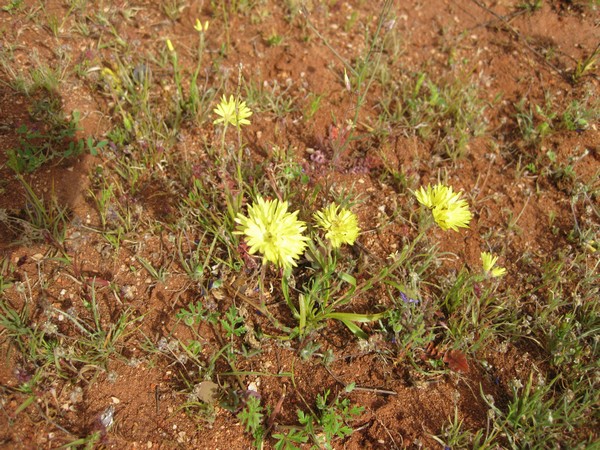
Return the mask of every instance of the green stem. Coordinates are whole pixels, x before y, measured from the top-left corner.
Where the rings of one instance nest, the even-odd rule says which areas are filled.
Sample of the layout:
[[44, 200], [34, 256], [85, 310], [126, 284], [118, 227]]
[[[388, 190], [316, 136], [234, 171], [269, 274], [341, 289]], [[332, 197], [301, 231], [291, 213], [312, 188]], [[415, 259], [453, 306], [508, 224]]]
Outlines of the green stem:
[[242, 167], [243, 149], [241, 135], [241, 127], [239, 126], [237, 127], [238, 135], [238, 152], [236, 164], [237, 166], [238, 190], [239, 188], [240, 193], [243, 192], [243, 186]]
[[193, 113], [194, 115], [198, 113], [199, 96], [198, 91], [197, 84], [196, 86], [198, 76], [201, 69], [202, 63], [202, 56], [204, 49], [204, 32], [200, 32], [198, 48], [198, 61], [193, 75], [191, 79], [190, 98], [191, 96], [191, 106], [193, 109]]
[[178, 60], [177, 55], [174, 50], [172, 53], [171, 51], [172, 57], [172, 66], [173, 64], [175, 82], [177, 87], [178, 95], [178, 99], [176, 113], [176, 128], [178, 127], [181, 119], [182, 106], [184, 99], [182, 86], [181, 81], [181, 76], [178, 65]]
[[264, 299], [264, 282], [266, 271], [267, 264], [263, 262], [261, 269], [260, 277], [259, 280], [260, 302], [261, 308], [266, 309], [266, 307]]
[[224, 155], [226, 154], [225, 143], [225, 138], [228, 126], [228, 122], [224, 121], [224, 127], [222, 132], [221, 141], [221, 145], [222, 155], [221, 153], [222, 168], [225, 168], [226, 163], [226, 159]]
[[303, 294], [299, 294], [299, 323], [298, 327], [300, 336], [303, 336], [303, 331], [306, 325], [307, 311], [307, 303], [309, 302], [309, 298]]

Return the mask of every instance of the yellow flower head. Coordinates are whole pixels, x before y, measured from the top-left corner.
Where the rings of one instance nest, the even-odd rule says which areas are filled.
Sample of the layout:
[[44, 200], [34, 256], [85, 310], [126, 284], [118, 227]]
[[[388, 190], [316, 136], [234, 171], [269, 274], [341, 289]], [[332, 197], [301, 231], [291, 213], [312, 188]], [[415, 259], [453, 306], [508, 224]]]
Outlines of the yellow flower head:
[[173, 53], [175, 50], [173, 45], [170, 39], [167, 39], [166, 42], [167, 47], [170, 52]]
[[338, 248], [345, 243], [352, 245], [358, 236], [360, 230], [358, 226], [357, 216], [349, 210], [344, 208], [340, 209], [339, 205], [332, 203], [327, 207], [313, 215], [319, 227], [326, 231], [326, 238], [330, 241], [333, 248]]
[[453, 188], [441, 184], [437, 184], [432, 188], [429, 184], [426, 189], [422, 187], [415, 192], [415, 196], [421, 204], [432, 210], [433, 217], [437, 224], [444, 230], [452, 229], [457, 232], [459, 227], [463, 227], [467, 228], [472, 216], [468, 204], [465, 200], [460, 198], [462, 194], [453, 192]]
[[234, 98], [231, 94], [228, 102], [224, 94], [220, 103], [214, 111], [220, 117], [213, 121], [214, 124], [222, 123], [224, 124], [228, 123], [234, 126], [238, 127], [242, 125], [249, 125], [250, 121], [246, 119], [251, 116], [252, 112], [246, 105], [245, 101], [240, 101]]
[[120, 96], [123, 91], [122, 88], [122, 84], [120, 79], [110, 68], [106, 67], [101, 70], [100, 74], [102, 78], [107, 84], [111, 88], [115, 90]]
[[482, 265], [485, 272], [493, 277], [498, 277], [502, 276], [506, 273], [506, 269], [502, 267], [494, 267], [499, 257], [494, 256], [490, 253], [486, 252], [481, 252]]
[[248, 209], [248, 218], [239, 213], [235, 219], [239, 226], [233, 234], [245, 235], [245, 240], [249, 247], [249, 253], [254, 254], [258, 251], [263, 255], [263, 262], [268, 261], [285, 269], [296, 266], [296, 260], [302, 255], [307, 245], [308, 238], [302, 234], [306, 229], [305, 223], [297, 219], [298, 211], [291, 213], [287, 212], [288, 206], [287, 201], [269, 200], [265, 201], [262, 197], [258, 196], [256, 200]]

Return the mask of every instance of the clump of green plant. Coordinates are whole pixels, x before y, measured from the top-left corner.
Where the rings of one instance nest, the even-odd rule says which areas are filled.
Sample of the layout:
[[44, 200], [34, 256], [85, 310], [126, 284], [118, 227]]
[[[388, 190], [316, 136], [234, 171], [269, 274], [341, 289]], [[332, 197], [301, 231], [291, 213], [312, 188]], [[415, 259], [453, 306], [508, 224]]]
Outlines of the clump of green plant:
[[379, 118], [378, 129], [384, 129], [384, 124], [407, 126], [424, 139], [434, 139], [437, 152], [448, 156], [455, 160], [464, 155], [468, 144], [473, 137], [482, 135], [487, 128], [484, 113], [488, 106], [478, 96], [477, 84], [466, 81], [464, 76], [453, 77], [451, 81], [445, 80], [434, 80], [423, 71], [408, 78], [397, 79], [381, 75], [385, 91], [380, 104], [382, 111]]
[[534, 382], [534, 373], [531, 371], [529, 378], [524, 385], [519, 379], [511, 383], [512, 397], [506, 409], [501, 409], [495, 405], [494, 400], [491, 396], [483, 396], [490, 408], [489, 414], [494, 418], [491, 429], [489, 433], [497, 439], [505, 439], [510, 448], [521, 448], [540, 445], [553, 445], [557, 443], [568, 446], [574, 443], [571, 436], [564, 432], [573, 424], [582, 420], [591, 404], [566, 402], [564, 397], [554, 398], [551, 394], [554, 383], [559, 380], [538, 383], [537, 387]]
[[515, 118], [524, 141], [526, 145], [534, 147], [539, 146], [543, 140], [560, 129], [565, 129], [569, 131], [584, 131], [595, 121], [600, 117], [600, 108], [595, 100], [588, 98], [581, 100], [573, 99], [561, 113], [550, 93], [546, 91], [544, 104], [533, 104], [529, 99], [524, 98], [514, 105], [516, 110]]
[[19, 147], [7, 151], [8, 157], [7, 166], [19, 174], [33, 172], [44, 164], [56, 159], [61, 160], [80, 155], [86, 152], [96, 156], [102, 148], [107, 145], [108, 141], [95, 142], [93, 138], [79, 139], [75, 138], [78, 127], [78, 114], [74, 111], [72, 120], [65, 121], [62, 125], [53, 127], [50, 131], [43, 131], [28, 126], [24, 124], [18, 127], [16, 131], [19, 137]]
[[518, 5], [518, 8], [529, 13], [532, 13], [541, 9], [543, 4], [543, 0], [526, 0]]
[[447, 317], [447, 335], [451, 341], [468, 348], [470, 352], [475, 352], [487, 344], [500, 334], [507, 335], [514, 331], [510, 325], [515, 319], [516, 314], [509, 308], [503, 308], [502, 305], [509, 302], [498, 290], [499, 285], [496, 281], [507, 273], [506, 269], [497, 265], [499, 257], [485, 251], [480, 254], [482, 265], [480, 271], [469, 271], [463, 268], [448, 284], [445, 288], [439, 303]]
[[14, 243], [25, 243], [29, 241], [38, 241], [49, 243], [59, 250], [63, 250], [66, 229], [69, 217], [69, 210], [59, 203], [53, 192], [49, 200], [37, 195], [31, 186], [21, 175], [17, 175], [17, 179], [22, 186], [25, 192], [25, 207], [20, 215], [7, 212], [6, 210], [0, 210], [0, 221], [12, 231], [15, 235], [19, 235], [19, 241]]
[[[290, 449], [297, 448], [301, 445], [311, 442], [319, 448], [331, 450], [336, 439], [343, 439], [351, 435], [354, 430], [348, 423], [360, 416], [364, 410], [363, 406], [351, 405], [349, 398], [342, 399], [338, 394], [333, 401], [329, 401], [330, 390], [326, 390], [323, 394], [318, 395], [316, 401], [316, 410], [306, 413], [301, 410], [297, 411], [299, 426], [290, 426], [287, 431], [278, 431], [271, 436], [278, 441], [273, 446], [277, 449]], [[352, 392], [352, 385], [346, 391]]]
[[561, 116], [561, 126], [570, 131], [576, 131], [580, 132], [588, 129], [591, 123], [597, 122], [600, 118], [600, 102], [591, 98], [581, 100], [572, 100], [567, 106]]
[[[99, 371], [106, 371], [109, 359], [119, 357], [128, 337], [135, 329], [133, 325], [141, 319], [134, 317], [131, 311], [127, 310], [117, 316], [114, 323], [104, 323], [96, 294], [97, 287], [95, 281], [85, 282], [82, 303], [84, 314], [78, 315], [72, 312], [64, 311], [54, 306], [47, 306], [41, 317], [34, 317], [30, 307], [32, 296], [36, 295], [36, 289], [28, 278], [23, 282], [13, 283], [11, 294], [5, 291], [0, 299], [0, 324], [2, 333], [19, 352], [17, 376], [18, 382], [16, 391], [25, 396], [25, 400], [16, 410], [16, 414], [23, 412], [37, 400], [51, 394], [46, 390], [60, 379], [74, 378], [86, 381]], [[41, 274], [50, 261], [43, 259], [38, 262]], [[19, 296], [24, 300], [20, 309], [14, 306]], [[72, 328], [68, 332], [61, 324], [63, 320]]]
[[[265, 417], [269, 417], [268, 411], [261, 404], [260, 397], [255, 394], [250, 394], [245, 402], [244, 406], [237, 416], [247, 431], [253, 435], [255, 448], [261, 448], [270, 431], [270, 437], [276, 441], [273, 445], [274, 449], [288, 450], [300, 448], [301, 445], [311, 443], [319, 448], [333, 450], [336, 440], [343, 439], [351, 435], [354, 430], [349, 424], [363, 413], [364, 407], [352, 404], [348, 398], [342, 398], [339, 393], [333, 400], [329, 399], [331, 391], [327, 390], [322, 394], [317, 394], [315, 409], [309, 407], [309, 413], [298, 408], [297, 413], [298, 425], [278, 425], [273, 423], [265, 424]], [[353, 390], [353, 386], [348, 386], [345, 392], [349, 393]]]
[[531, 105], [526, 98], [521, 99], [515, 106], [516, 110], [516, 118], [518, 126], [526, 144], [532, 146], [539, 145], [543, 139], [550, 135], [555, 130], [555, 120], [558, 114], [556, 110], [552, 97], [547, 92], [543, 107], [538, 104]]
[[194, 27], [198, 34], [198, 43], [196, 59], [196, 65], [189, 82], [189, 92], [187, 97], [184, 92], [183, 74], [179, 61], [179, 57], [174, 45], [169, 38], [165, 41], [173, 69], [174, 80], [177, 91], [176, 101], [173, 107], [175, 114], [172, 125], [175, 130], [179, 129], [182, 119], [186, 116], [191, 118], [195, 118], [207, 111], [202, 111], [211, 98], [211, 89], [206, 89], [201, 93], [198, 84], [198, 79], [202, 66], [203, 55], [205, 50], [205, 36], [210, 25], [209, 21], [202, 22], [197, 18]]
[[185, 3], [180, 0], [167, 0], [162, 4], [162, 8], [167, 17], [172, 21], [176, 21], [180, 16], [182, 12], [185, 8]]
[[23, 7], [24, 0], [10, 0], [6, 5], [2, 6], [1, 10], [6, 12], [13, 13], [21, 10]]
[[[368, 322], [381, 318], [383, 314], [357, 314], [337, 311], [343, 306], [347, 305], [354, 298], [357, 289], [362, 290], [370, 288], [368, 283], [358, 286], [354, 277], [347, 273], [337, 273], [337, 258], [339, 248], [344, 244], [352, 245], [358, 236], [359, 230], [356, 216], [349, 210], [333, 203], [323, 210], [315, 213], [316, 226], [325, 232], [325, 241], [314, 235], [318, 246], [304, 233], [307, 228], [306, 223], [297, 219], [299, 211], [292, 213], [288, 212], [288, 203], [277, 200], [265, 200], [259, 196], [254, 204], [249, 207], [247, 217], [239, 213], [235, 220], [238, 224], [238, 230], [233, 233], [244, 235], [249, 254], [260, 252], [263, 256], [263, 266], [260, 282], [262, 289], [267, 263], [271, 263], [283, 270], [282, 285], [283, 295], [294, 316], [300, 322], [292, 334], [302, 336], [320, 327], [328, 319], [341, 320], [356, 336], [367, 337], [354, 322]], [[307, 283], [306, 289], [298, 295], [298, 308], [294, 303], [290, 294], [289, 283], [292, 267], [297, 266], [296, 262], [306, 250], [308, 259], [313, 265], [315, 271], [313, 279]]]
[[250, 432], [254, 437], [257, 448], [259, 448], [260, 443], [264, 437], [264, 428], [262, 427], [262, 423], [264, 415], [264, 410], [260, 403], [260, 398], [251, 395], [246, 402], [244, 407], [238, 416], [241, 422], [245, 427], [246, 432]]
[[294, 84], [283, 84], [276, 80], [258, 83], [253, 80], [242, 80], [242, 88], [249, 104], [256, 110], [260, 112], [273, 114], [278, 119], [283, 119], [289, 116], [296, 109], [295, 102], [295, 98], [290, 94]]
[[573, 83], [578, 83], [579, 81], [593, 70], [597, 63], [598, 56], [600, 55], [600, 44], [598, 44], [594, 50], [585, 58], [581, 60], [577, 61], [576, 67], [572, 74]]

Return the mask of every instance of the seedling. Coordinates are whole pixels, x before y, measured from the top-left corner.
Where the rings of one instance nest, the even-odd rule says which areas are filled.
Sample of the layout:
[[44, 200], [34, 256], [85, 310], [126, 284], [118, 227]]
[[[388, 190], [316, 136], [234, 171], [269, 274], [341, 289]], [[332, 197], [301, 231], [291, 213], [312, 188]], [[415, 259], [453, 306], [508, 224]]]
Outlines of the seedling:
[[587, 75], [593, 70], [596, 65], [598, 57], [600, 54], [600, 45], [599, 43], [592, 53], [582, 60], [578, 61], [572, 76], [573, 83], [578, 83], [581, 79]]

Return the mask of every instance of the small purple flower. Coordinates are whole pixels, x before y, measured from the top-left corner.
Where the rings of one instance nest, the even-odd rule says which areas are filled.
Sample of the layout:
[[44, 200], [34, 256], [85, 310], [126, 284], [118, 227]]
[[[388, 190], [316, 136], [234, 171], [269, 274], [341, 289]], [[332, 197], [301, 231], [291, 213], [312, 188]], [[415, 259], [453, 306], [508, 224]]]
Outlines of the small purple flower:
[[318, 150], [315, 151], [315, 152], [310, 155], [310, 159], [314, 162], [318, 164], [324, 164], [327, 160], [326, 156], [325, 155], [322, 151]]
[[400, 297], [403, 302], [408, 304], [412, 303], [414, 304], [418, 304], [420, 301], [418, 299], [414, 299], [407, 296], [404, 292], [400, 292]]
[[32, 376], [30, 373], [25, 370], [20, 368], [15, 368], [14, 373], [15, 377], [20, 384], [23, 384], [28, 382], [31, 380]]

